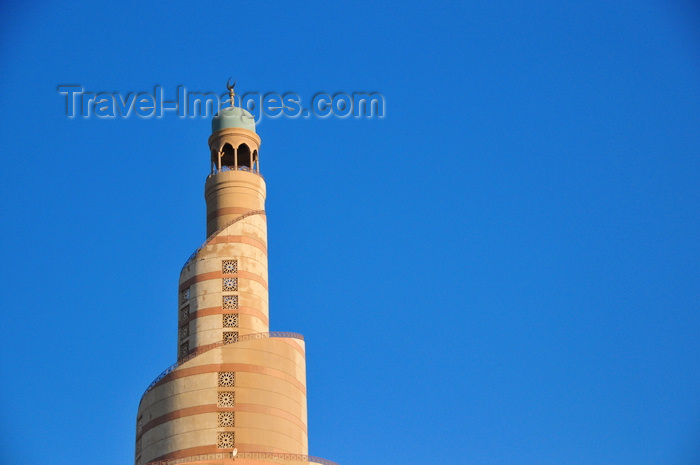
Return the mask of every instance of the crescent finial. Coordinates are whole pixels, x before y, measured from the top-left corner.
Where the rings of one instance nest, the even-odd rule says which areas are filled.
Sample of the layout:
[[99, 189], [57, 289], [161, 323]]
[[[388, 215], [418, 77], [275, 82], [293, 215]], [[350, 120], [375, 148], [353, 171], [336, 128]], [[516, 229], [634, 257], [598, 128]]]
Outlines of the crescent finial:
[[229, 90], [230, 102], [230, 106], [234, 108], [234, 104], [235, 100], [234, 101], [235, 93], [234, 88], [236, 84], [236, 83], [235, 79], [233, 85], [230, 84], [230, 81], [231, 77], [229, 77], [227, 81], [227, 89]]

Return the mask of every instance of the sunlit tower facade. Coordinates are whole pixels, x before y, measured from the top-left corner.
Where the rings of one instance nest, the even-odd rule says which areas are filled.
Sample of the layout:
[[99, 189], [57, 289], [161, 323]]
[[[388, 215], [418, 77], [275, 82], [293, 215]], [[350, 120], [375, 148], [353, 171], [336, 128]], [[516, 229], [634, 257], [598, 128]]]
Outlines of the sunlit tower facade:
[[142, 396], [137, 415], [135, 464], [167, 463], [236, 464], [240, 465], [333, 463], [308, 455], [305, 343], [301, 334], [269, 332], [267, 229], [265, 209], [266, 185], [260, 173], [260, 141], [251, 113], [233, 105], [233, 88], [229, 87], [232, 105], [221, 110], [212, 120], [212, 133], [208, 140], [211, 170], [205, 182], [206, 220], [206, 240], [190, 257], [182, 268], [179, 280], [177, 314], [178, 325], [177, 362], [157, 377]]

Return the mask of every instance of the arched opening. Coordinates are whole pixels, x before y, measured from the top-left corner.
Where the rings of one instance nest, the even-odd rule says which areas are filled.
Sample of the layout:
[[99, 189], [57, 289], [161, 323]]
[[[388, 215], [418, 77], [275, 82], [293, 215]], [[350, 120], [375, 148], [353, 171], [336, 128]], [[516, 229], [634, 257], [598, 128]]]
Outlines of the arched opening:
[[246, 144], [242, 144], [237, 148], [238, 156], [238, 167], [246, 167], [251, 168], [252, 165], [251, 160], [251, 155], [250, 148]]
[[228, 143], [227, 143], [222, 147], [221, 166], [225, 166], [231, 168], [235, 167], [235, 155], [233, 147]]

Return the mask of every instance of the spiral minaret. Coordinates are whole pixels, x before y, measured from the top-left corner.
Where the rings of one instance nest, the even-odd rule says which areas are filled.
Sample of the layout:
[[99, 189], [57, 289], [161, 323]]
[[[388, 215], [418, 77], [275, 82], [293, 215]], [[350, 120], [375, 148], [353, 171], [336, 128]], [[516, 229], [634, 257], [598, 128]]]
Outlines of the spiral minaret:
[[208, 140], [211, 171], [205, 182], [206, 217], [206, 241], [186, 262], [180, 273], [177, 312], [178, 326], [177, 363], [165, 370], [144, 393], [138, 408], [135, 465], [144, 465], [155, 462], [257, 465], [272, 463], [297, 464], [328, 461], [308, 456], [305, 344], [302, 335], [269, 331], [267, 237], [265, 206], [266, 184], [260, 173], [259, 151], [260, 141], [251, 113], [232, 105], [218, 112], [212, 122], [212, 133]]

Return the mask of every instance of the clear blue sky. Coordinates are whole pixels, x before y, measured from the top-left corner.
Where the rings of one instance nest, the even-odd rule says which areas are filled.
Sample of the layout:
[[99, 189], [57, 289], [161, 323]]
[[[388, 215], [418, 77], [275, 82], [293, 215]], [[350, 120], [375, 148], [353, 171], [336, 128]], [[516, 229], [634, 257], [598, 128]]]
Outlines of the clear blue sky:
[[699, 464], [700, 453], [700, 7], [692, 1], [505, 1], [453, 2], [349, 2], [341, 6], [325, 2], [82, 2], [4, 2], [0, 10], [2, 277], [4, 289], [0, 399], [0, 452], [3, 465], [131, 465], [136, 409], [143, 390], [176, 356], [176, 289], [180, 266], [205, 238], [203, 184], [208, 171], [208, 118], [67, 118], [58, 84], [77, 84], [92, 92], [150, 92], [156, 84], [172, 95], [179, 84], [192, 90], [224, 92], [225, 79], [234, 75], [240, 91], [295, 92], [306, 99], [318, 92], [377, 91], [387, 98], [385, 119], [266, 119], [259, 126], [262, 171], [267, 181], [272, 330], [302, 332], [307, 339], [310, 453], [347, 465], [398, 464], [588, 465]]

